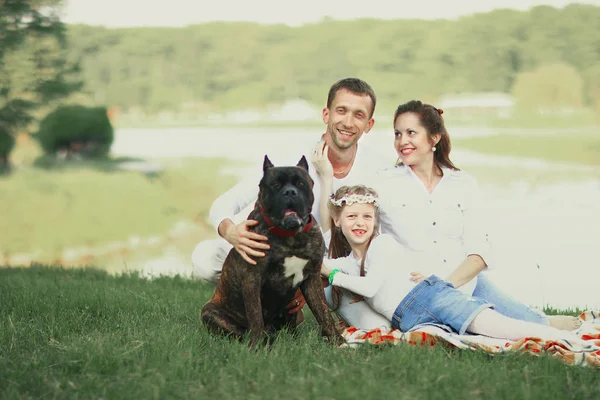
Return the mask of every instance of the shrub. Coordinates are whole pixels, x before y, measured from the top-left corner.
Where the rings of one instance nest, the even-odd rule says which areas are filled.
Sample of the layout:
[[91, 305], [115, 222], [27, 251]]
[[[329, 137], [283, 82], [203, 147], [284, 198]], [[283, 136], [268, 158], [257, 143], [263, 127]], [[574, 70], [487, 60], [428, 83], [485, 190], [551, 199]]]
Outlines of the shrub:
[[38, 131], [35, 136], [46, 154], [54, 154], [58, 153], [66, 157], [74, 156], [93, 157], [107, 156], [113, 141], [113, 129], [107, 114], [107, 109], [103, 107], [87, 107], [79, 105], [70, 105], [68, 106], [60, 106], [49, 114], [40, 122]]

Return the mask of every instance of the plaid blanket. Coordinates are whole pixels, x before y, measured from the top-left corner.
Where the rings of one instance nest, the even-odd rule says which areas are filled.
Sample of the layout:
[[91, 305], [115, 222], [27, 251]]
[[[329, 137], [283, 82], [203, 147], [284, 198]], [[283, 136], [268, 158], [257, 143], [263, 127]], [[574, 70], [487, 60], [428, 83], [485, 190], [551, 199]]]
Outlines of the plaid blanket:
[[536, 337], [529, 337], [516, 341], [500, 339], [477, 335], [460, 335], [448, 332], [436, 326], [424, 326], [416, 330], [404, 333], [396, 329], [389, 329], [379, 328], [370, 330], [358, 329], [354, 327], [345, 328], [342, 332], [342, 336], [348, 341], [345, 347], [354, 347], [363, 343], [379, 344], [388, 343], [396, 344], [403, 342], [413, 345], [432, 346], [438, 343], [455, 348], [475, 350], [482, 350], [490, 354], [494, 354], [518, 351], [531, 353], [536, 355], [544, 352], [550, 353], [555, 357], [570, 365], [582, 365], [600, 368], [600, 311], [586, 311], [578, 316], [582, 323], [581, 327], [573, 332], [583, 340], [579, 343], [571, 343], [568, 339], [558, 340], [548, 340]]

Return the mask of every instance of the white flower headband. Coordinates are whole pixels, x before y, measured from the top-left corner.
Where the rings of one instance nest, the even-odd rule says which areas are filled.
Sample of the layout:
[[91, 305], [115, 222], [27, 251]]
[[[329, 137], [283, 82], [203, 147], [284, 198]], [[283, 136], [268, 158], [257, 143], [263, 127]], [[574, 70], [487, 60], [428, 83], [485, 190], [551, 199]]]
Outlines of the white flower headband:
[[340, 207], [344, 205], [351, 205], [356, 203], [361, 204], [372, 204], [376, 207], [379, 207], [379, 198], [370, 194], [363, 194], [365, 195], [357, 194], [350, 194], [343, 197], [335, 201], [334, 195], [330, 195], [329, 201], [336, 206]]

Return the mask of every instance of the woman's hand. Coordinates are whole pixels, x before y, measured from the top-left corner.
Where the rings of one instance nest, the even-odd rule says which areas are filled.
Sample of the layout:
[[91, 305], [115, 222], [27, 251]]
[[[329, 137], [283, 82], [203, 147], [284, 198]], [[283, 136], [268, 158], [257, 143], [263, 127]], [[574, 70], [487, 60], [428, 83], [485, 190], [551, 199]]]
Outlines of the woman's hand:
[[311, 159], [313, 165], [320, 176], [324, 179], [333, 179], [334, 171], [331, 163], [328, 157], [328, 152], [329, 148], [325, 141], [322, 140], [318, 142], [313, 151]]
[[418, 272], [413, 272], [410, 274], [411, 276], [410, 280], [414, 283], [417, 284], [423, 281], [426, 277], [420, 273]]
[[306, 303], [306, 301], [300, 289], [298, 288], [293, 299], [292, 300], [286, 307], [289, 313], [292, 314], [299, 312], [303, 307]]

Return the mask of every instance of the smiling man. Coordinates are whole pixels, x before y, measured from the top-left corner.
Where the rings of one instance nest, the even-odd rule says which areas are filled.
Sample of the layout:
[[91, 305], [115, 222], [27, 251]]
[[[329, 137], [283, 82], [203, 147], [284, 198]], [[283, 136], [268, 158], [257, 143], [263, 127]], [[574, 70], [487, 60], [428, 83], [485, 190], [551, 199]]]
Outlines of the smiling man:
[[[374, 122], [373, 116], [376, 104], [376, 95], [369, 84], [357, 78], [345, 78], [333, 84], [330, 88], [322, 116], [326, 129], [315, 149], [306, 149], [304, 153], [300, 153], [296, 156], [304, 155], [308, 159], [312, 153], [328, 148], [327, 155], [333, 169], [333, 191], [344, 185], [351, 185], [368, 182], [377, 170], [393, 164], [394, 160], [384, 156], [383, 149], [375, 150], [359, 140], [372, 129]], [[252, 232], [249, 228], [256, 225], [256, 221], [246, 219], [257, 198], [259, 177], [245, 179], [220, 196], [212, 205], [209, 215], [210, 220], [217, 229], [220, 238], [201, 242], [195, 248], [192, 255], [192, 262], [195, 274], [208, 281], [216, 284], [219, 279], [223, 263], [229, 251], [233, 248], [250, 264], [256, 264], [255, 258], [264, 257], [269, 248], [266, 237]], [[315, 183], [313, 190], [315, 199], [319, 199], [321, 187], [315, 168], [310, 168], [310, 173]], [[299, 295], [290, 306], [290, 312], [299, 312], [303, 305], [303, 300]], [[313, 203], [313, 215], [320, 225], [319, 201]], [[257, 154], [252, 157], [262, 158], [265, 154]], [[292, 146], [293, 138], [289, 138]]]

